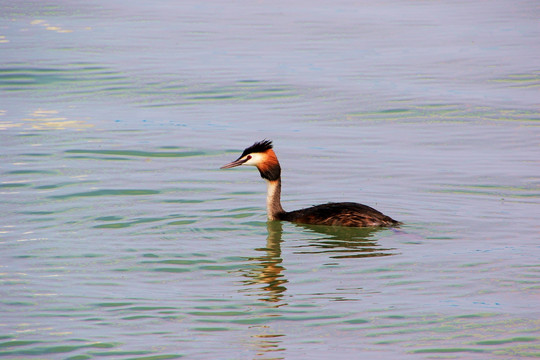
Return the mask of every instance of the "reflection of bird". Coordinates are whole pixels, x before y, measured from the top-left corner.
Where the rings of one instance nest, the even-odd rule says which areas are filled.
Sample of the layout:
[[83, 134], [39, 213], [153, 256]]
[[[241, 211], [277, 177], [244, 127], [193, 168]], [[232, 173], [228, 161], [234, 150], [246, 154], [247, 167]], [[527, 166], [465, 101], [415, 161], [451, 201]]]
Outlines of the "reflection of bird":
[[[306, 230], [314, 236], [303, 243], [296, 246], [297, 250], [296, 253], [303, 254], [324, 253], [330, 255], [329, 257], [334, 259], [353, 258], [377, 257], [394, 255], [393, 248], [382, 248], [378, 243], [375, 234], [385, 229], [378, 227], [354, 227], [332, 226], [326, 226], [307, 224], [298, 224], [297, 226]], [[319, 234], [324, 236], [318, 236]]]
[[[266, 222], [268, 233], [266, 246], [261, 248], [254, 249], [261, 254], [250, 259], [253, 266], [248, 267], [244, 274], [249, 279], [243, 284], [252, 285], [261, 285], [264, 287], [255, 289], [256, 295], [261, 296], [260, 300], [268, 302], [279, 303], [282, 299], [286, 290], [286, 285], [288, 282], [283, 273], [284, 267], [282, 264], [283, 260], [281, 256], [282, 228], [281, 222], [273, 221]], [[241, 290], [244, 292], [248, 291], [253, 292], [252, 288]]]
[[224, 169], [244, 165], [256, 166], [263, 179], [267, 180], [268, 187], [267, 200], [267, 211], [269, 220], [283, 220], [305, 224], [331, 225], [357, 227], [382, 226], [398, 225], [399, 222], [366, 205], [351, 202], [329, 203], [289, 212], [283, 209], [280, 202], [281, 188], [281, 170], [279, 162], [273, 150], [271, 140], [262, 140], [245, 149], [241, 156], [236, 160], [220, 168]]
[[325, 226], [309, 224], [298, 224], [295, 226], [306, 230], [310, 233], [324, 235], [325, 240], [326, 239], [338, 240], [344, 242], [375, 242], [377, 238], [374, 236], [383, 229], [376, 227], [359, 227]]

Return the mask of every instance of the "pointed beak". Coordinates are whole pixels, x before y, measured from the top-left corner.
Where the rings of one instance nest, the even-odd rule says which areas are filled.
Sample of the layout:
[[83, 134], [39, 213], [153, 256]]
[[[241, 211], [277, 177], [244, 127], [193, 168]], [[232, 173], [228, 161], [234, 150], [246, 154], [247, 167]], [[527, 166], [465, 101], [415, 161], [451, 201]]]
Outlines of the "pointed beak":
[[222, 169], [226, 169], [235, 167], [239, 166], [243, 164], [247, 161], [248, 161], [248, 158], [240, 158], [236, 160], [225, 165], [219, 168]]

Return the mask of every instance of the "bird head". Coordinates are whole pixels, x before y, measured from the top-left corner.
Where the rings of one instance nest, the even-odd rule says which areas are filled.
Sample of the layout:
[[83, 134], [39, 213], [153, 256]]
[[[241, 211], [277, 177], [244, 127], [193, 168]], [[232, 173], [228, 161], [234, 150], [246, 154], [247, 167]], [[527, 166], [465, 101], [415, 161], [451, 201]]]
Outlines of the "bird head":
[[272, 148], [272, 143], [269, 139], [254, 143], [252, 146], [245, 149], [239, 158], [221, 167], [221, 169], [226, 169], [244, 165], [256, 166], [260, 173], [262, 178], [270, 181], [279, 180], [281, 171], [279, 162]]

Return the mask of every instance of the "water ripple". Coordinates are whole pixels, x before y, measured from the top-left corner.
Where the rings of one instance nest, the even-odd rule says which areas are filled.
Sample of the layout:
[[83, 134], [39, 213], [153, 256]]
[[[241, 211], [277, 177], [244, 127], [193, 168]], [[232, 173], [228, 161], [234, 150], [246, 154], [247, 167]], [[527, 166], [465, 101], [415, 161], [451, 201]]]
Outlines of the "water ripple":
[[93, 96], [99, 97], [114, 96], [130, 99], [139, 106], [146, 107], [162, 107], [194, 104], [204, 102], [245, 101], [259, 101], [298, 97], [298, 93], [292, 86], [259, 81], [247, 81], [241, 80], [227, 84], [199, 83], [189, 84], [182, 80], [173, 80], [169, 77], [165, 77], [161, 80], [155, 80], [149, 81], [124, 74], [101, 64], [81, 63], [75, 63], [67, 66], [47, 67], [21, 66], [17, 65], [0, 67], [0, 90], [13, 93], [29, 91], [35, 92], [39, 91], [45, 94], [54, 94], [59, 97], [72, 99]]
[[536, 111], [532, 110], [512, 109], [503, 109], [487, 107], [464, 107], [460, 104], [427, 104], [423, 105], [411, 105], [405, 108], [396, 108], [382, 109], [378, 111], [364, 111], [352, 112], [345, 115], [346, 122], [359, 120], [370, 121], [378, 120], [389, 121], [404, 121], [408, 122], [423, 121], [450, 122], [467, 122], [480, 119], [484, 120], [522, 122], [526, 123], [529, 122], [537, 123], [540, 119], [540, 114]]
[[[149, 151], [127, 150], [79, 150], [75, 149], [65, 151], [65, 153], [70, 154], [87, 154], [106, 155], [125, 156], [136, 157], [159, 158], [177, 158], [198, 156], [209, 155], [209, 152], [199, 151], [168, 152], [153, 152]], [[102, 158], [95, 158], [98, 159], [104, 159]]]
[[[0, 67], [0, 89], [11, 92], [52, 88], [55, 89], [59, 87], [71, 87], [75, 89], [80, 93], [86, 92], [79, 89], [91, 88], [93, 92], [115, 91], [111, 84], [122, 84], [127, 87], [129, 84], [126, 77], [119, 73], [111, 70], [105, 67], [87, 64], [58, 67]], [[123, 88], [117, 86], [116, 90], [123, 90]]]
[[83, 192], [73, 193], [61, 195], [50, 196], [50, 198], [55, 199], [67, 199], [83, 197], [88, 197], [111, 196], [130, 196], [153, 195], [161, 193], [157, 190], [139, 189], [101, 189], [103, 190], [98, 190]]

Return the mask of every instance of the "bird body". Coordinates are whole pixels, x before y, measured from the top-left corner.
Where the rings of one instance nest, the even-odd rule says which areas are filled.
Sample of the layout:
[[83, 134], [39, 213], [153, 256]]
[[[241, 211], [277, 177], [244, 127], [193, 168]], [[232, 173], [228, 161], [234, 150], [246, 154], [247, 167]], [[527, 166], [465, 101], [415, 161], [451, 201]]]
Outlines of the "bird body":
[[289, 212], [279, 216], [279, 219], [294, 222], [306, 224], [314, 224], [336, 226], [365, 227], [378, 226], [386, 226], [397, 225], [398, 222], [376, 210], [366, 205], [352, 202], [341, 202], [333, 203], [329, 203], [318, 205], [307, 208]]
[[269, 220], [281, 220], [304, 224], [312, 224], [336, 226], [361, 227], [394, 226], [399, 224], [399, 222], [366, 205], [351, 202], [328, 203], [289, 212], [285, 211], [281, 205], [281, 171], [280, 164], [269, 140], [262, 140], [245, 149], [241, 156], [236, 160], [220, 168], [224, 169], [244, 165], [256, 166], [260, 173], [261, 177], [267, 181], [267, 212]]

